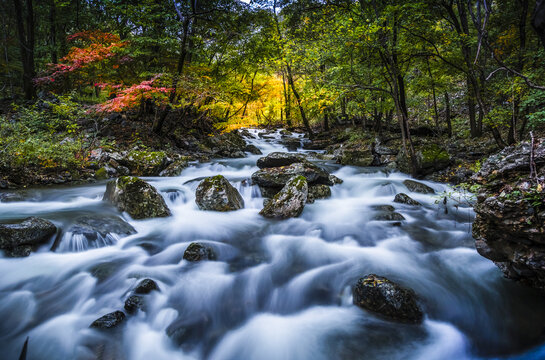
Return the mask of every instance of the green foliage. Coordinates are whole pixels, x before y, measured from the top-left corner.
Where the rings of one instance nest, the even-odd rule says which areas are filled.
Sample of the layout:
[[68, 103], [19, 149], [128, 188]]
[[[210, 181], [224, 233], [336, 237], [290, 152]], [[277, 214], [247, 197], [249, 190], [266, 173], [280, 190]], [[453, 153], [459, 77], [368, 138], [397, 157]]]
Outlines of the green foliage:
[[85, 147], [86, 143], [84, 137], [78, 134], [78, 125], [76, 120], [85, 115], [79, 104], [73, 102], [69, 96], [61, 96], [55, 101], [45, 102], [27, 107], [14, 106], [17, 116], [10, 119], [4, 116], [0, 117], [0, 167], [15, 169], [19, 168], [34, 167], [61, 169], [77, 168], [83, 166], [86, 162]]

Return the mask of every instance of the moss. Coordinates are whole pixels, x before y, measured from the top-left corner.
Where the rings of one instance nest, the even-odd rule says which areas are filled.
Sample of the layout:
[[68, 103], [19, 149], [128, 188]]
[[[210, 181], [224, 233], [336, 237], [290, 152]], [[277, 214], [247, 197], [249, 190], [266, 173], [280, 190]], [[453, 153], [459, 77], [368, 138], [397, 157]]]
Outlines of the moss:
[[95, 172], [95, 178], [99, 180], [103, 180], [108, 178], [108, 175], [106, 169], [103, 167], [99, 169]]
[[123, 188], [129, 185], [131, 185], [141, 181], [138, 177], [128, 176], [123, 176], [119, 178], [118, 181], [119, 186]]
[[295, 186], [298, 191], [301, 191], [307, 182], [306, 178], [304, 176], [300, 175], [293, 180], [292, 181], [293, 185]]
[[436, 144], [432, 144], [427, 146], [421, 150], [422, 155], [422, 159], [424, 163], [443, 162], [447, 162], [451, 159], [447, 151]]

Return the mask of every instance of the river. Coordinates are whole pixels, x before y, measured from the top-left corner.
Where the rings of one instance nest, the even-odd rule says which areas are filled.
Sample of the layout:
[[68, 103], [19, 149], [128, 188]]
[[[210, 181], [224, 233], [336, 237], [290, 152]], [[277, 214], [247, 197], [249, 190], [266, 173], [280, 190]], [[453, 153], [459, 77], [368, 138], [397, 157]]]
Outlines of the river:
[[[27, 359], [95, 359], [98, 353], [102, 359], [318, 360], [323, 359], [471, 359], [508, 358], [542, 341], [545, 308], [542, 295], [503, 278], [499, 268], [476, 252], [470, 230], [474, 215], [466, 201], [454, 202], [460, 195], [446, 185], [425, 181], [438, 193], [451, 192], [446, 211], [440, 196], [410, 193], [402, 182], [409, 176], [379, 168], [345, 167], [321, 160], [317, 163], [345, 181], [332, 187], [332, 197], [307, 205], [299, 218], [279, 221], [265, 219], [258, 214], [264, 201], [257, 186], [250, 186], [247, 180], [256, 169], [257, 154], [241, 159], [223, 159], [192, 165], [175, 178], [144, 178], [161, 192], [174, 215], [167, 218], [134, 221], [126, 214], [120, 215], [138, 231], [124, 238], [113, 234], [96, 242], [65, 232], [54, 252], [50, 250], [52, 243], [26, 258], [0, 257], [0, 358], [17, 359], [25, 339], [29, 337]], [[117, 215], [116, 210], [101, 200], [107, 183], [99, 182], [87, 185], [28, 189], [22, 202], [0, 203], [0, 223], [32, 216], [47, 218], [60, 228], [67, 228], [75, 218], [84, 215]], [[384, 276], [416, 291], [426, 315], [422, 325], [408, 325], [388, 321], [352, 305], [351, 287], [360, 277], [372, 273]], [[201, 178], [218, 174], [224, 175], [241, 192], [246, 208], [228, 213], [200, 211], [195, 203], [195, 190]], [[146, 309], [128, 317], [120, 329], [106, 332], [88, 328], [100, 316], [123, 308], [124, 302], [141, 278], [153, 278], [161, 289], [146, 295]], [[182, 259], [185, 248], [195, 240], [209, 245], [217, 255], [217, 260], [192, 263]], [[261, 130], [250, 130], [255, 136], [248, 140], [264, 153], [286, 150], [277, 131], [268, 140], [256, 136]], [[392, 205], [407, 219], [399, 226], [374, 219], [377, 205]], [[424, 205], [415, 207], [392, 202], [398, 192], [405, 192]], [[515, 359], [538, 359], [545, 355], [539, 349]]]

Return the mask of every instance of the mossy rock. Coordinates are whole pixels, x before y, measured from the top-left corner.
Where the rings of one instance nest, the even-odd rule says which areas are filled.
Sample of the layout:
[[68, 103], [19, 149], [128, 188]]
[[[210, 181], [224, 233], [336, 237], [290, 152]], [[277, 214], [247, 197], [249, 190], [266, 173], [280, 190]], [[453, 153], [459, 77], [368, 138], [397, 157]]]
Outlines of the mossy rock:
[[320, 199], [325, 199], [330, 197], [331, 195], [331, 190], [329, 186], [322, 184], [317, 184], [309, 186], [308, 191], [307, 203], [314, 203], [315, 200]]
[[158, 176], [163, 169], [167, 166], [168, 162], [168, 157], [164, 151], [144, 151], [132, 150], [127, 156], [126, 160], [131, 170], [135, 175], [144, 176]]
[[282, 189], [282, 190], [271, 199], [259, 213], [263, 216], [269, 218], [283, 219], [293, 217], [298, 217], [302, 212], [308, 197], [308, 184], [306, 178], [300, 175], [292, 178]]
[[121, 211], [125, 211], [134, 219], [140, 219], [162, 217], [166, 217], [172, 215], [163, 198], [156, 189], [146, 182], [136, 177], [128, 176], [124, 176], [108, 182], [103, 200], [109, 202], [115, 206]]
[[226, 178], [221, 175], [215, 175], [217, 176], [205, 178], [197, 187], [195, 200], [200, 210], [225, 211], [231, 211], [240, 209], [244, 207], [244, 201], [238, 190], [233, 187]]
[[97, 170], [96, 170], [95, 174], [95, 178], [98, 180], [104, 180], [109, 178], [107, 171], [105, 167], [102, 167]]

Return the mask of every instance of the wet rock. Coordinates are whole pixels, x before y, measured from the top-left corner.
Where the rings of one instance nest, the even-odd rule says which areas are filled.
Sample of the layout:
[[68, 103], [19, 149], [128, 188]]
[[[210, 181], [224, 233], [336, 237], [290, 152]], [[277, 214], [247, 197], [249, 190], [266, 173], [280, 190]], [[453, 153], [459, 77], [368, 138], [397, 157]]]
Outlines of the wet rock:
[[136, 294], [148, 294], [152, 291], [156, 290], [158, 292], [159, 288], [157, 284], [154, 280], [147, 278], [139, 282], [139, 283], [134, 290], [135, 295]]
[[254, 145], [250, 144], [245, 147], [245, 151], [255, 155], [262, 155], [262, 151]]
[[77, 218], [74, 222], [66, 231], [78, 235], [84, 236], [89, 240], [96, 240], [100, 234], [103, 238], [109, 234], [126, 235], [136, 234], [136, 230], [129, 224], [119, 217], [114, 216], [88, 215]]
[[389, 205], [376, 205], [372, 207], [375, 210], [379, 211], [394, 212], [395, 210], [395, 208], [393, 206]]
[[399, 193], [395, 195], [394, 202], [399, 203], [410, 205], [420, 205], [422, 204], [413, 199], [406, 194], [404, 193]]
[[296, 163], [301, 163], [306, 161], [304, 156], [299, 154], [279, 152], [273, 152], [264, 157], [259, 158], [257, 161], [257, 165], [260, 169], [277, 167], [286, 166]]
[[285, 138], [280, 141], [280, 144], [284, 145], [288, 151], [293, 152], [297, 151], [297, 149], [301, 147], [301, 141], [300, 139], [292, 138]]
[[313, 203], [317, 199], [322, 199], [329, 198], [331, 195], [331, 190], [329, 186], [322, 184], [317, 184], [309, 186], [308, 191], [307, 203]]
[[343, 180], [339, 178], [334, 175], [329, 175], [329, 184], [327, 185], [331, 185], [342, 184], [344, 182]]
[[125, 318], [125, 314], [120, 311], [116, 311], [105, 315], [94, 321], [90, 326], [91, 328], [104, 329], [110, 329], [116, 327], [123, 322]]
[[252, 179], [253, 183], [266, 187], [280, 188], [287, 184], [289, 180], [295, 176], [304, 176], [309, 184], [320, 184], [331, 185], [328, 172], [309, 162], [305, 162], [303, 163], [294, 163], [287, 166], [268, 168], [264, 168], [252, 174]]
[[2, 192], [4, 193], [0, 193], [0, 202], [15, 202], [24, 201], [24, 197], [19, 193], [13, 192], [8, 192], [10, 193]]
[[170, 177], [179, 176], [183, 170], [184, 169], [188, 167], [189, 163], [189, 158], [187, 157], [180, 157], [182, 158], [176, 160], [169, 165], [163, 170], [159, 173], [159, 176]]
[[259, 186], [261, 193], [262, 197], [267, 198], [273, 198], [281, 189], [282, 188], [274, 187], [269, 187]]
[[403, 183], [410, 191], [419, 193], [428, 194], [435, 194], [435, 190], [432, 188], [422, 183], [412, 180], [407, 179], [403, 181]]
[[273, 197], [260, 212], [261, 215], [268, 218], [285, 219], [283, 218], [295, 217], [299, 216], [303, 211], [308, 195], [308, 183], [304, 176], [299, 175], [290, 179], [280, 192]]
[[169, 160], [165, 152], [161, 151], [145, 151], [133, 150], [127, 154], [127, 157], [123, 160], [131, 170], [134, 175], [143, 176], [158, 176], [162, 170], [166, 168], [169, 162]]
[[128, 314], [133, 314], [137, 312], [139, 310], [143, 308], [144, 304], [144, 299], [140, 296], [136, 295], [132, 295], [125, 301], [124, 308]]
[[238, 190], [233, 187], [222, 175], [217, 175], [217, 176], [205, 178], [198, 186], [196, 192], [196, 202], [200, 210], [225, 211], [231, 211], [240, 209], [244, 207], [244, 201]]
[[136, 177], [123, 176], [115, 180], [108, 182], [103, 200], [108, 202], [117, 207], [118, 210], [125, 211], [134, 219], [139, 219], [161, 217], [166, 217], [172, 215], [164, 200], [156, 189], [146, 182]]
[[183, 259], [188, 260], [186, 261], [196, 262], [204, 260], [215, 260], [216, 256], [212, 249], [206, 245], [199, 243], [191, 243], [184, 252]]
[[386, 213], [376, 215], [374, 218], [375, 220], [382, 221], [398, 221], [405, 220], [404, 216], [396, 212], [384, 212]]
[[418, 324], [422, 322], [423, 318], [423, 313], [418, 305], [414, 291], [404, 288], [388, 279], [374, 274], [371, 274], [359, 279], [356, 285], [353, 289], [353, 303], [357, 306], [381, 315], [389, 319], [402, 322]]
[[528, 201], [521, 197], [505, 195], [495, 196], [490, 194], [486, 197], [480, 194], [477, 203], [474, 207], [476, 218], [472, 228], [476, 247], [480, 255], [494, 261], [506, 277], [545, 291], [545, 225], [545, 211], [535, 207]]
[[29, 217], [19, 223], [5, 224], [0, 224], [0, 249], [4, 250], [6, 255], [15, 257], [28, 256], [32, 250], [36, 249], [40, 245], [47, 242], [56, 232], [57, 229], [55, 225], [49, 221], [41, 218]]

